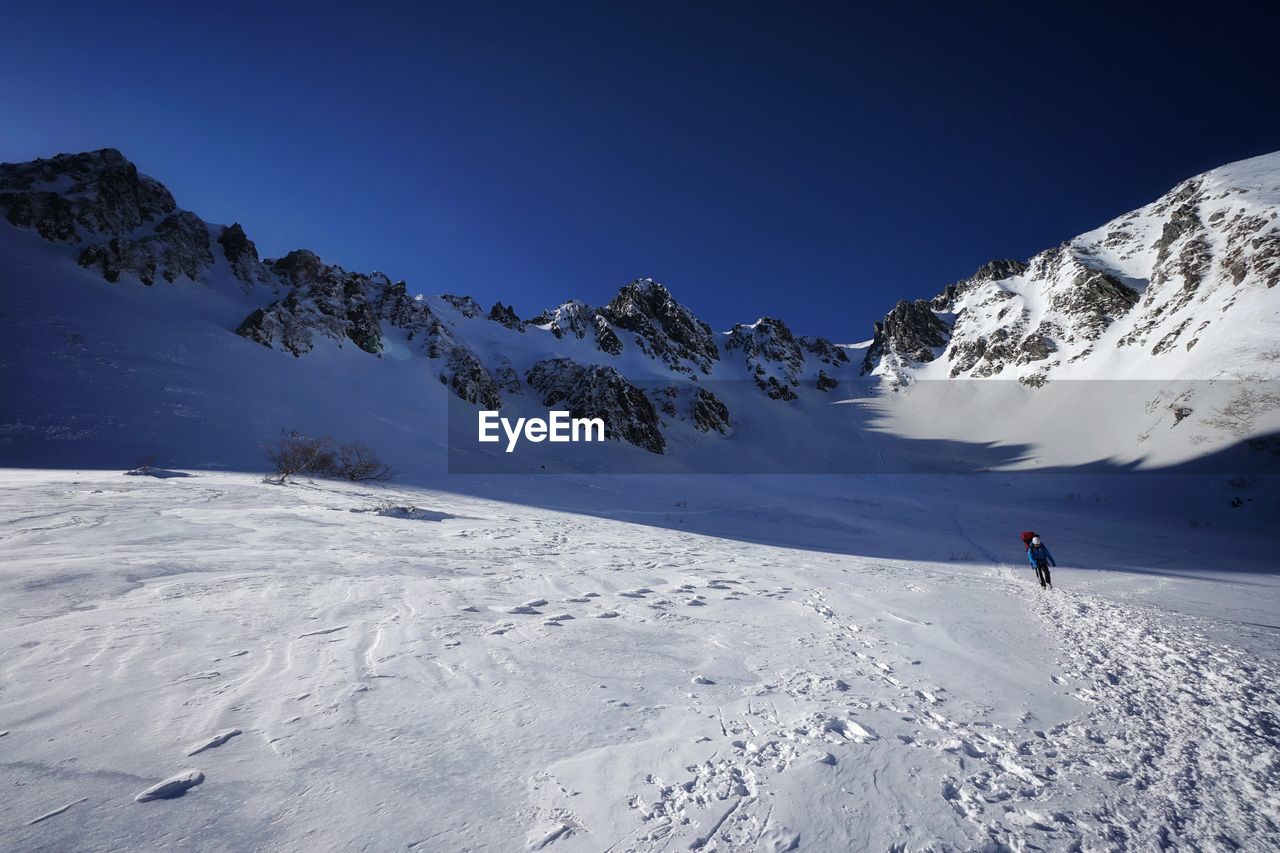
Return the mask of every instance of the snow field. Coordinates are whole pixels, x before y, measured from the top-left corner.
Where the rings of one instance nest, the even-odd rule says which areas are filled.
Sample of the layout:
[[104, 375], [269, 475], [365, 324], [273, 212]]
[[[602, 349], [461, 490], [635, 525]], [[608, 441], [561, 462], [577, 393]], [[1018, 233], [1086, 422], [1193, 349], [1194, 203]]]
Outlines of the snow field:
[[[1280, 841], [1272, 789], [1277, 779], [1275, 661], [1220, 639], [1238, 594], [1274, 614], [1277, 588], [1272, 575], [1164, 578], [1075, 568], [1056, 539], [1058, 589], [1042, 594], [1025, 571], [994, 560], [892, 559], [777, 546], [420, 489], [312, 483], [270, 487], [251, 475], [204, 473], [164, 480], [99, 472], [9, 472], [0, 479], [0, 603], [13, 617], [0, 630], [0, 765], [11, 784], [0, 808], [0, 826], [16, 849], [120, 849], [194, 843], [205, 849], [539, 849], [558, 850], [1100, 849], [1159, 845], [1264, 848]], [[909, 503], [936, 514], [938, 497], [899, 484], [903, 503], [883, 507], [887, 519]], [[354, 512], [385, 501], [432, 509], [423, 517]], [[1167, 607], [1184, 596], [1210, 609], [1194, 617]], [[955, 515], [980, 550], [992, 537]], [[808, 509], [789, 499], [791, 528]]]

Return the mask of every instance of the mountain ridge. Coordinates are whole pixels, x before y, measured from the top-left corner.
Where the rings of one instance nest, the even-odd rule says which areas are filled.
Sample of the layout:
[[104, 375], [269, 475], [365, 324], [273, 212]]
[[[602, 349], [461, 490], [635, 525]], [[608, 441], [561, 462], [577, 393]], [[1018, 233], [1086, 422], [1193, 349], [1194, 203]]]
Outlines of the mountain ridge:
[[[299, 360], [350, 342], [358, 353], [381, 360], [428, 359], [430, 373], [456, 398], [490, 410], [530, 399], [607, 419], [609, 436], [656, 454], [667, 452], [671, 428], [689, 427], [690, 435], [735, 436], [741, 414], [752, 420], [755, 406], [796, 406], [802, 400], [838, 402], [832, 392], [859, 379], [898, 388], [929, 379], [1012, 379], [1033, 389], [1059, 379], [1211, 379], [1232, 374], [1270, 377], [1275, 365], [1263, 357], [1280, 330], [1275, 286], [1280, 276], [1280, 152], [1239, 162], [1189, 178], [1153, 202], [1026, 260], [994, 260], [930, 298], [898, 302], [863, 346], [795, 334], [782, 319], [767, 316], [717, 333], [653, 279], [634, 279], [600, 308], [573, 298], [526, 319], [500, 301], [487, 310], [468, 295], [423, 296], [380, 272], [350, 272], [303, 248], [264, 260], [241, 225], [217, 226], [180, 207], [162, 183], [141, 173], [118, 150], [106, 149], [0, 166], [0, 208], [12, 226], [66, 249], [66, 257], [115, 286], [133, 280], [149, 289], [187, 281], [219, 297], [238, 318], [218, 325], [264, 348]], [[726, 381], [753, 389], [754, 394], [724, 399]]]

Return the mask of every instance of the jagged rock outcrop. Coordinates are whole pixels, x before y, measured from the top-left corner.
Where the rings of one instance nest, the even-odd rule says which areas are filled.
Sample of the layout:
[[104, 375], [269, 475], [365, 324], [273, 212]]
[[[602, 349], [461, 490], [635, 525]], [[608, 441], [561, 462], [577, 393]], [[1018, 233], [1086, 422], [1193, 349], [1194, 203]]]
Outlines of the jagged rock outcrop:
[[653, 389], [650, 394], [659, 412], [669, 417], [691, 422], [698, 431], [728, 434], [731, 429], [729, 409], [715, 394], [705, 387], [697, 387], [687, 384], [680, 384]]
[[666, 442], [659, 428], [657, 411], [649, 397], [611, 366], [582, 364], [567, 357], [539, 361], [526, 373], [526, 383], [541, 395], [543, 404], [549, 408], [565, 408], [575, 417], [599, 417], [604, 421], [606, 437], [615, 440], [623, 440], [656, 454], [664, 453]]
[[580, 300], [570, 300], [558, 306], [542, 312], [528, 321], [530, 325], [545, 328], [557, 338], [562, 338], [568, 335], [581, 339], [589, 333], [595, 334], [597, 310]]
[[247, 292], [256, 286], [274, 287], [275, 282], [266, 266], [260, 260], [256, 245], [248, 237], [238, 222], [231, 225], [223, 227], [217, 239], [234, 276], [242, 283]]
[[492, 306], [489, 313], [489, 319], [506, 327], [522, 333], [525, 331], [525, 326], [516, 313], [513, 307], [505, 305], [499, 301]]
[[884, 320], [875, 323], [873, 339], [864, 359], [863, 373], [869, 373], [882, 358], [908, 359], [917, 362], [929, 362], [935, 358], [934, 350], [945, 347], [950, 338], [950, 327], [936, 316], [928, 301], [920, 300], [910, 302], [904, 300], [898, 302]]
[[799, 377], [805, 362], [804, 350], [783, 321], [765, 316], [752, 324], [736, 324], [725, 337], [726, 353], [741, 353], [747, 368], [757, 385], [774, 399], [795, 399], [795, 394], [791, 386], [799, 386]]
[[134, 274], [145, 285], [153, 285], [157, 275], [172, 283], [181, 275], [196, 282], [213, 263], [209, 232], [203, 221], [190, 212], [182, 211], [167, 216], [156, 225], [153, 234], [136, 238], [114, 237], [104, 243], [88, 247], [79, 253], [77, 260], [81, 266], [97, 269], [108, 282], [116, 282], [122, 273]]
[[591, 335], [600, 350], [611, 355], [620, 355], [623, 350], [623, 344], [607, 320], [600, 311], [579, 300], [570, 300], [555, 308], [543, 312], [530, 320], [528, 324], [547, 329], [557, 338], [569, 336], [581, 339]]
[[395, 295], [389, 280], [380, 274], [365, 275], [347, 272], [340, 267], [327, 265], [309, 250], [294, 250], [282, 258], [267, 262], [267, 267], [291, 288], [285, 297], [251, 313], [235, 332], [240, 335], [272, 348], [279, 347], [297, 356], [312, 350], [316, 333], [340, 342], [349, 340], [368, 353], [377, 354], [382, 351], [382, 331], [380, 321], [389, 308], [388, 297]]
[[485, 312], [474, 298], [469, 296], [462, 296], [450, 294], [444, 294], [439, 298], [449, 304], [461, 313], [463, 317], [470, 319], [483, 316]]
[[458, 398], [487, 410], [495, 410], [501, 408], [502, 400], [498, 384], [476, 354], [465, 347], [455, 346], [448, 356], [445, 370], [441, 376], [441, 381], [446, 383]]
[[711, 328], [673, 298], [666, 288], [650, 279], [635, 280], [623, 287], [615, 298], [597, 313], [615, 328], [629, 332], [639, 348], [647, 354], [662, 361], [674, 370], [689, 373], [696, 369], [708, 374], [711, 363], [719, 359], [719, 354]]
[[850, 359], [844, 347], [839, 346], [824, 337], [797, 336], [796, 340], [802, 348], [822, 362], [834, 367], [838, 367], [849, 363]]
[[[930, 376], [1011, 378], [1038, 387], [1068, 368], [1078, 377], [1090, 362], [1104, 364], [1116, 348], [1140, 347], [1159, 359], [1189, 352], [1208, 336], [1224, 341], [1232, 325], [1227, 318], [1242, 292], [1270, 289], [1280, 282], [1280, 196], [1275, 177], [1280, 155], [1268, 155], [1219, 168], [1181, 183], [1164, 196], [1093, 231], [1033, 256], [1028, 262], [996, 261], [947, 288], [927, 303], [901, 303], [878, 328], [862, 369], [899, 378]], [[937, 365], [933, 354], [945, 343]]]
[[52, 241], [76, 243], [88, 235], [121, 236], [175, 212], [177, 207], [173, 197], [160, 182], [142, 175], [118, 150], [108, 148], [79, 154], [66, 154], [19, 164], [0, 164], [0, 206], [10, 223], [20, 228], [35, 228], [43, 238]]
[[839, 380], [827, 375], [824, 370], [819, 369], [819, 374], [816, 380], [816, 386], [817, 390], [824, 392], [831, 390], [839, 386]]
[[730, 413], [726, 405], [708, 389], [700, 387], [695, 391], [692, 409], [692, 416], [695, 427], [699, 430], [705, 432], [715, 431], [726, 435], [731, 429]]

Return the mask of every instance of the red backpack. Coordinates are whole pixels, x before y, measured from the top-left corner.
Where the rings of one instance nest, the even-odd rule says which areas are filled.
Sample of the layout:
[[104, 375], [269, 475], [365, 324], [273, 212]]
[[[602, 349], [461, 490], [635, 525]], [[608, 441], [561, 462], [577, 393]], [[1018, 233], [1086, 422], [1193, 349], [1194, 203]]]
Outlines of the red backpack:
[[1033, 531], [1025, 531], [1021, 533], [1021, 538], [1024, 543], [1025, 548], [1029, 550], [1031, 546], [1032, 539], [1038, 535]]

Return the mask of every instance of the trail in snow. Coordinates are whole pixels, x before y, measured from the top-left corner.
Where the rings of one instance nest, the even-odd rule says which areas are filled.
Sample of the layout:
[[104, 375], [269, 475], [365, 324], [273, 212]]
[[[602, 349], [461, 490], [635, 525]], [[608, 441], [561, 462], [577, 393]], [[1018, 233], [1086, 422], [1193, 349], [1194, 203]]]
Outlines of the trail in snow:
[[1154, 839], [1162, 846], [1213, 846], [1237, 849], [1280, 848], [1280, 674], [1270, 661], [1253, 660], [1241, 650], [1208, 640], [1189, 618], [1121, 604], [1088, 593], [1055, 591], [1036, 599], [1036, 612], [1062, 644], [1069, 678], [1079, 685], [1078, 695], [1095, 706], [1089, 713], [1051, 729], [1040, 748], [1056, 750], [1058, 784], [1081, 785], [1085, 779], [1107, 778], [1115, 784], [1100, 789], [1101, 801], [1089, 814], [1094, 826], [1080, 828], [1087, 847]]
[[[1271, 789], [1277, 780], [1275, 665], [1204, 634], [1216, 625], [1157, 607], [1162, 580], [1060, 568], [1059, 589], [1042, 594], [1026, 569], [945, 559], [965, 538], [939, 543], [937, 561], [880, 559], [772, 546], [409, 489], [395, 499], [449, 510], [450, 518], [430, 524], [347, 511], [369, 503], [366, 492], [340, 484], [281, 490], [231, 473], [157, 482], [111, 474], [7, 474], [23, 488], [0, 488], [0, 603], [16, 616], [0, 631], [0, 768], [17, 783], [0, 804], [0, 820], [17, 846], [100, 850], [150, 846], [200, 831], [210, 844], [231, 847], [521, 848], [576, 851], [1106, 848], [1159, 846], [1261, 849], [1277, 841]], [[1233, 616], [1240, 593], [1225, 582], [1186, 581], [1176, 591]], [[1276, 585], [1260, 574], [1245, 590], [1267, 624]], [[920, 491], [911, 523], [948, 516], [947, 502]], [[30, 819], [79, 798], [74, 819]], [[975, 545], [999, 540], [954, 518]], [[22, 519], [82, 519], [51, 531]], [[201, 768], [168, 780], [189, 753]], [[235, 826], [214, 818], [235, 805]]]

